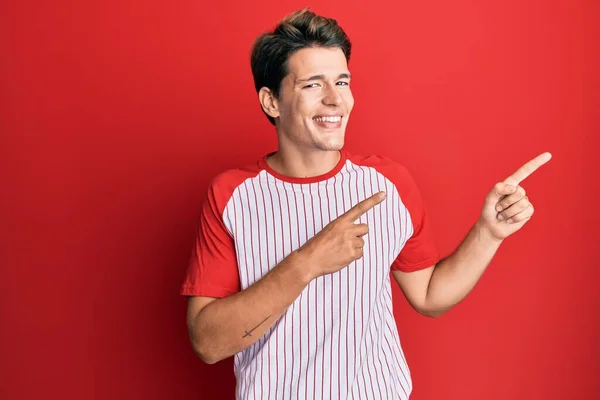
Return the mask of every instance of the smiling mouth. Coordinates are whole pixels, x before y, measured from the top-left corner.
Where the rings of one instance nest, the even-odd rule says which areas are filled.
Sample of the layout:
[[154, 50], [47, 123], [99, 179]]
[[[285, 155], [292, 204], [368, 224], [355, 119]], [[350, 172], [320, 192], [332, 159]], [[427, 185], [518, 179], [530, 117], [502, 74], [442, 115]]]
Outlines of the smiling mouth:
[[317, 122], [322, 122], [337, 123], [341, 121], [342, 117], [340, 116], [317, 116], [319, 117], [314, 117], [313, 120]]

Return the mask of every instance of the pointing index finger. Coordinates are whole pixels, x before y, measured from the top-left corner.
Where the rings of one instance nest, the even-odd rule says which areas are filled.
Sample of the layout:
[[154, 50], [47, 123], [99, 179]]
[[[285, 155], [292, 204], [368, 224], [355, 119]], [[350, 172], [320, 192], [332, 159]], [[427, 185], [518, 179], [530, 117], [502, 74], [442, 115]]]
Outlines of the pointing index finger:
[[386, 196], [384, 191], [377, 193], [366, 199], [365, 199], [358, 203], [346, 212], [344, 215], [345, 216], [353, 221], [357, 220], [359, 218], [376, 205], [382, 202]]
[[511, 185], [516, 186], [518, 185], [540, 167], [546, 163], [550, 160], [552, 156], [548, 151], [539, 155], [522, 166], [517, 171], [507, 178], [504, 182]]

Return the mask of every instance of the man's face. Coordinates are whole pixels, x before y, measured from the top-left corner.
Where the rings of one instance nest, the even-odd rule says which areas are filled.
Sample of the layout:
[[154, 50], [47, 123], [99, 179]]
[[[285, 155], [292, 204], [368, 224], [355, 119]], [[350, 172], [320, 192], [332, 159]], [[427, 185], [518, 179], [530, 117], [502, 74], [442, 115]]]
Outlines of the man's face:
[[342, 149], [344, 142], [345, 130], [354, 102], [350, 87], [350, 76], [345, 56], [340, 48], [306, 48], [298, 51], [291, 56], [288, 61], [288, 75], [283, 79], [278, 100], [279, 119], [277, 123], [278, 130], [283, 139], [299, 148], [328, 151]]

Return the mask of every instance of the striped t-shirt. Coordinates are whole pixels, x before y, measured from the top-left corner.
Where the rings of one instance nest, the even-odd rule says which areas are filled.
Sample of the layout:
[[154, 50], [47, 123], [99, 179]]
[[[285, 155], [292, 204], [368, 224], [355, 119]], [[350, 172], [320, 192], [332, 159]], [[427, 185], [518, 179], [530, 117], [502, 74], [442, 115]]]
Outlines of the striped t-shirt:
[[417, 187], [406, 169], [388, 158], [380, 156], [356, 156], [342, 149], [340, 160], [334, 169], [325, 175], [307, 178], [290, 178], [277, 173], [266, 162], [267, 154], [251, 165], [221, 173], [212, 182], [201, 212], [198, 234], [181, 293], [186, 296], [205, 296], [221, 298], [246, 289], [330, 222], [360, 201], [380, 191], [387, 192], [387, 199], [370, 210], [357, 221], [369, 225], [362, 257], [337, 272], [314, 279], [276, 322], [257, 342], [234, 356], [234, 371], [237, 379], [236, 397], [240, 399], [407, 399], [412, 389], [411, 376], [401, 346], [392, 310], [390, 270], [413, 271], [433, 266], [439, 259], [425, 208]]

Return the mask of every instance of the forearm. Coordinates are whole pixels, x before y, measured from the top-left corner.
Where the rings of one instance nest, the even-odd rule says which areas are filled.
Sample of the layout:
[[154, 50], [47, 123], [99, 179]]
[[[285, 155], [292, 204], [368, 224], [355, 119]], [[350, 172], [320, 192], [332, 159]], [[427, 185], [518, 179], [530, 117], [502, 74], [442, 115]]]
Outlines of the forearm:
[[469, 232], [461, 244], [453, 254], [439, 262], [434, 270], [429, 283], [425, 303], [425, 308], [430, 314], [438, 315], [446, 311], [464, 299], [474, 287], [488, 266], [500, 245], [501, 241], [493, 237], [477, 223]]
[[195, 316], [191, 333], [191, 339], [195, 350], [202, 359], [209, 363], [217, 362], [245, 349], [257, 341], [279, 318], [294, 301], [311, 280], [304, 257], [294, 252], [259, 280], [246, 289], [228, 297], [214, 301], [205, 307]]

